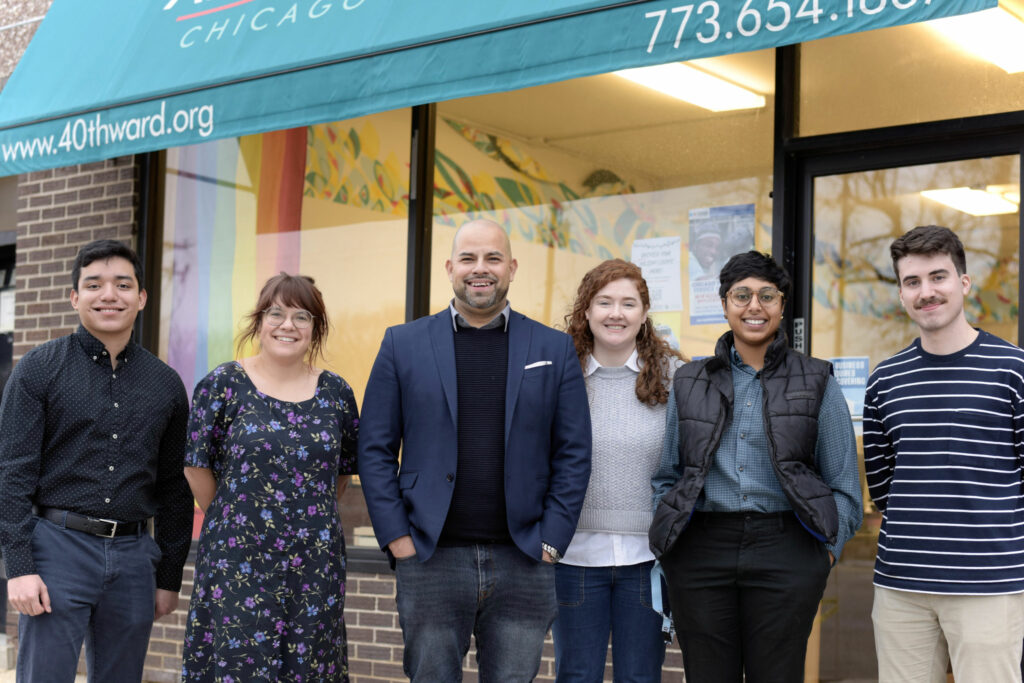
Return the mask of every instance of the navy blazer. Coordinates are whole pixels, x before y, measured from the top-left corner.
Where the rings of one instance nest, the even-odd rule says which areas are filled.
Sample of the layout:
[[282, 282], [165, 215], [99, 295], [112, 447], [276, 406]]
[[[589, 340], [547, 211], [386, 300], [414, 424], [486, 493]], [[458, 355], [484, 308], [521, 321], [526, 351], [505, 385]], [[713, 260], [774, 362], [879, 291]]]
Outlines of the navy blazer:
[[[361, 412], [357, 468], [376, 537], [383, 550], [392, 540], [410, 534], [420, 562], [433, 555], [449, 510], [457, 474], [457, 387], [453, 323], [449, 308], [439, 313], [387, 329], [369, 378]], [[508, 367], [505, 414], [505, 492], [510, 537], [523, 552], [539, 561], [544, 541], [564, 553], [574, 533], [590, 476], [591, 432], [589, 409], [581, 368], [570, 337], [512, 311], [508, 325]]]

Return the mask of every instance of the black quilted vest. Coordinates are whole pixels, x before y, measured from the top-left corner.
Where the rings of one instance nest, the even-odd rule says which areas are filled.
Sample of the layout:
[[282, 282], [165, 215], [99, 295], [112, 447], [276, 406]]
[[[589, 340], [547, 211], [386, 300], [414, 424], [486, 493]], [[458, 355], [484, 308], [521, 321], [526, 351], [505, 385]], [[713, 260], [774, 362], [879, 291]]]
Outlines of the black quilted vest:
[[[791, 506], [802, 525], [819, 540], [834, 543], [838, 530], [838, 513], [832, 490], [821, 478], [814, 462], [818, 416], [828, 377], [833, 371], [830, 363], [801, 354], [789, 348], [784, 333], [780, 331], [767, 350], [764, 366], [759, 374], [762, 387], [764, 421], [775, 473]], [[688, 524], [719, 444], [732, 415], [733, 391], [731, 360], [732, 331], [719, 338], [714, 357], [685, 364], [675, 374], [674, 385], [679, 431], [679, 456], [683, 471], [681, 477], [662, 499], [655, 513], [649, 533], [651, 551], [659, 558], [671, 548]]]

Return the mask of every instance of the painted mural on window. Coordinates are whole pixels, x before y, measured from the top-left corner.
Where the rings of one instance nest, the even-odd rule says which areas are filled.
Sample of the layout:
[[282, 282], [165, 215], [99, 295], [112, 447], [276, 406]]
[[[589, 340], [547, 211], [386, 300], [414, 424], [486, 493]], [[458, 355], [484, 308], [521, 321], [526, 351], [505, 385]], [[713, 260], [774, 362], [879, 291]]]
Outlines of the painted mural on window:
[[[408, 109], [345, 121], [168, 150], [166, 158], [163, 277], [161, 296], [161, 352], [191, 386], [213, 366], [233, 356], [238, 325], [267, 277], [281, 270], [312, 275], [324, 291], [335, 328], [327, 345], [328, 365], [350, 380], [359, 397], [385, 326], [404, 320], [410, 138]], [[521, 269], [513, 293], [516, 309], [551, 324], [560, 324], [584, 272], [604, 258], [630, 258], [634, 240], [679, 237], [680, 292], [670, 300], [688, 301], [689, 212], [706, 206], [756, 205], [756, 247], [770, 248], [770, 177], [746, 178], [694, 186], [664, 188], [650, 178], [612, 168], [531, 141], [515, 140], [449, 117], [440, 117], [436, 141], [434, 252], [438, 265], [431, 282], [431, 306], [443, 307], [452, 294], [441, 267], [456, 227], [472, 217], [487, 217], [505, 226], [514, 242]], [[692, 356], [710, 352], [720, 326], [691, 327], [685, 310], [665, 311], [657, 312], [658, 324]]]
[[[1019, 157], [1014, 155], [820, 177], [815, 182], [814, 224], [815, 236], [812, 318], [813, 322], [812, 351], [817, 356], [870, 356], [872, 366], [905, 346], [918, 334], [899, 302], [897, 285], [889, 251], [890, 243], [899, 235], [917, 225], [937, 224], [952, 228], [965, 245], [968, 274], [972, 277], [972, 291], [964, 305], [970, 322], [1008, 340], [1017, 341], [1019, 262], [1019, 196], [1015, 195], [1019, 176]], [[939, 201], [962, 195], [965, 189], [991, 206], [975, 206]], [[946, 190], [962, 188], [950, 195]]]

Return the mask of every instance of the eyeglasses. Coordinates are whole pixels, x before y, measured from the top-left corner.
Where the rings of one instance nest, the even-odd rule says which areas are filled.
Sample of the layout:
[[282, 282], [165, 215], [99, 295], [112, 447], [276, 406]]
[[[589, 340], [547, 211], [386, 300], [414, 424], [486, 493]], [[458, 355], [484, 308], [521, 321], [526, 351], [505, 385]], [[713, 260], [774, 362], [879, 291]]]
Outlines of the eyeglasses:
[[776, 288], [768, 287], [764, 287], [756, 292], [746, 287], [738, 287], [729, 291], [726, 295], [733, 304], [739, 307], [745, 307], [750, 304], [754, 296], [756, 296], [760, 304], [765, 307], [771, 307], [782, 302], [783, 298], [782, 292]]
[[[279, 327], [290, 317], [282, 310], [278, 308], [271, 308], [263, 311], [264, 319], [268, 324], [274, 327]], [[307, 311], [303, 310], [299, 310], [291, 315], [291, 320], [294, 327], [300, 329], [305, 329], [311, 326], [315, 317]]]

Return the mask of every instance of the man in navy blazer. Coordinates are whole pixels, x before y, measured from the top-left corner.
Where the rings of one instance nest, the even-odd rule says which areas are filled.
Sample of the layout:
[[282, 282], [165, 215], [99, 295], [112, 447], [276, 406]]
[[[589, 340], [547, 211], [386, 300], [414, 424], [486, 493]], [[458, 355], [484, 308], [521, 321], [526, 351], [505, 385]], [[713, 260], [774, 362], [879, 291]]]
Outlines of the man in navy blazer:
[[553, 568], [573, 536], [590, 474], [591, 431], [585, 385], [571, 338], [510, 310], [506, 295], [517, 268], [505, 230], [493, 222], [478, 219], [461, 226], [455, 237], [451, 258], [444, 264], [456, 296], [447, 310], [387, 330], [367, 384], [360, 426], [359, 474], [377, 540], [395, 562], [398, 610], [405, 644], [404, 670], [412, 681], [459, 681], [471, 634], [475, 634], [481, 682], [532, 681], [539, 669], [543, 639], [557, 612]]

